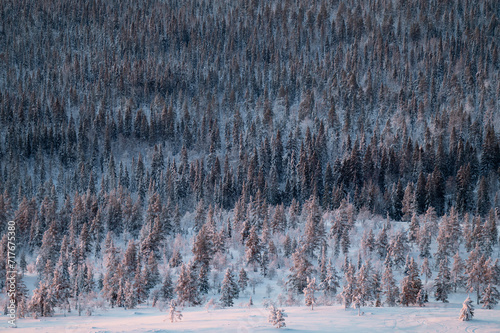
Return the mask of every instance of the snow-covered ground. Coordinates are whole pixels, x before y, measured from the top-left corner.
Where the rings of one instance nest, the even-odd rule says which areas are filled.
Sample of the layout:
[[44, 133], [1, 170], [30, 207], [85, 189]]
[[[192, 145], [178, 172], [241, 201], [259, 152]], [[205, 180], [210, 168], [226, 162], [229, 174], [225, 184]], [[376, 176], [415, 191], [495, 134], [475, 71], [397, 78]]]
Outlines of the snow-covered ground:
[[[418, 332], [500, 332], [500, 309], [486, 310], [476, 306], [475, 315], [472, 321], [464, 322], [458, 320], [462, 302], [466, 295], [458, 294], [452, 297], [449, 304], [431, 302], [424, 307], [362, 308], [363, 315], [359, 317], [356, 309], [345, 310], [341, 305], [327, 306], [318, 306], [312, 311], [305, 306], [285, 307], [287, 327], [281, 330], [297, 332], [389, 332], [399, 331]], [[226, 309], [212, 309], [208, 311], [203, 307], [194, 307], [182, 309], [183, 321], [170, 323], [166, 313], [150, 307], [140, 307], [134, 310], [114, 309], [99, 311], [93, 316], [80, 316], [74, 314], [64, 317], [58, 313], [55, 317], [36, 319], [18, 319], [18, 332], [95, 332], [241, 332], [277, 332], [267, 321], [268, 312], [260, 303], [250, 308], [242, 306]], [[8, 327], [6, 317], [0, 324], [0, 332]]]

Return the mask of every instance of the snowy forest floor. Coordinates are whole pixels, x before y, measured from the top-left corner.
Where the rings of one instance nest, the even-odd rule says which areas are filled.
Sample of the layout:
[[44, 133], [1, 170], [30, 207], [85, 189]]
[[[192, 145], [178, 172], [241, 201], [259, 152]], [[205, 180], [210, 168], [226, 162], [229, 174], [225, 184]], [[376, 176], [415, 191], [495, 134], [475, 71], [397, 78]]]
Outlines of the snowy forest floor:
[[[475, 304], [474, 320], [466, 322], [459, 321], [458, 318], [465, 294], [453, 294], [448, 304], [432, 301], [424, 307], [362, 307], [363, 316], [359, 316], [356, 309], [345, 310], [341, 305], [315, 307], [313, 311], [304, 306], [284, 307], [287, 316], [284, 331], [299, 332], [390, 332], [398, 331], [413, 332], [500, 332], [500, 309], [486, 310]], [[91, 316], [79, 315], [74, 312], [65, 317], [60, 314], [48, 318], [34, 319], [30, 318], [18, 320], [18, 331], [27, 332], [91, 332], [95, 333], [114, 332], [277, 332], [267, 321], [268, 311], [258, 301], [250, 309], [242, 305], [248, 298], [240, 298], [234, 308], [207, 310], [203, 307], [184, 307], [182, 321], [171, 323], [167, 318], [167, 310], [160, 311], [156, 308], [142, 306], [132, 310], [116, 309], [100, 310]], [[8, 327], [6, 317], [0, 324], [0, 332]]]

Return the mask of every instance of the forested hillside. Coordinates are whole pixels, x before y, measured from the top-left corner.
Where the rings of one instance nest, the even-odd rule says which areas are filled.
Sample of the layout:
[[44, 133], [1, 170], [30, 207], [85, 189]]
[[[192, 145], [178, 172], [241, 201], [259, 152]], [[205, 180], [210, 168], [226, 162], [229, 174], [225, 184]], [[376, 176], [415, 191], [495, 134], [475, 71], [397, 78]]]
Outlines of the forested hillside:
[[[429, 295], [444, 302], [449, 292], [472, 291], [478, 302], [487, 293], [498, 299], [499, 282], [497, 209], [500, 205], [500, 82], [499, 78], [500, 2], [371, 0], [353, 1], [228, 1], [130, 1], [0, 0], [0, 231], [0, 287], [6, 287], [7, 221], [15, 220], [19, 273], [37, 274], [39, 283], [33, 293], [18, 287], [19, 315], [49, 316], [63, 311], [86, 308], [91, 314], [91, 300], [102, 300], [101, 305], [130, 307], [174, 299], [186, 305], [204, 304], [212, 293], [222, 306], [233, 306], [233, 297], [253, 283], [279, 283], [290, 304], [316, 281], [328, 304], [340, 293], [343, 304], [422, 305]], [[424, 264], [436, 284], [424, 289], [419, 275]]]

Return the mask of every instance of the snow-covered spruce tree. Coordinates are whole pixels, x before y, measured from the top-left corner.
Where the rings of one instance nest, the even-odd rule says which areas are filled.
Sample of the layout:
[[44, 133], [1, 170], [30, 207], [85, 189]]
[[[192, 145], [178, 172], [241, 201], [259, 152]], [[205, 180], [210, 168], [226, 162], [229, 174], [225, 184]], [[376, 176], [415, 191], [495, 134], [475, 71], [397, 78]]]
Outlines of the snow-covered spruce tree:
[[69, 276], [67, 260], [65, 258], [64, 254], [61, 253], [61, 255], [56, 265], [51, 285], [51, 290], [54, 296], [55, 301], [57, 306], [65, 311], [69, 311], [70, 307], [68, 299], [70, 298], [71, 294], [70, 276]]
[[160, 195], [155, 192], [149, 199], [146, 217], [140, 232], [140, 253], [144, 260], [146, 261], [152, 251], [155, 255], [159, 255], [159, 248], [160, 242], [164, 236], [163, 231], [163, 224], [161, 216], [162, 207]]
[[371, 265], [369, 261], [365, 262], [359, 270], [355, 278], [356, 280], [357, 291], [355, 295], [360, 302], [360, 306], [366, 306], [367, 303], [374, 300], [372, 278]]
[[240, 290], [240, 292], [244, 292], [248, 285], [249, 278], [248, 277], [247, 273], [243, 267], [242, 267], [239, 273], [238, 281], [238, 285]]
[[405, 189], [403, 198], [402, 203], [402, 221], [410, 221], [411, 217], [416, 210], [415, 203], [415, 197], [414, 184], [411, 182], [409, 182], [406, 187]]
[[349, 308], [351, 305], [357, 292], [357, 289], [355, 277], [355, 270], [353, 264], [349, 263], [345, 271], [344, 278], [344, 284], [341, 296], [343, 300], [345, 309]]
[[344, 255], [348, 255], [351, 244], [350, 235], [349, 229], [345, 229], [342, 234], [341, 241], [342, 252]]
[[208, 271], [206, 267], [202, 265], [199, 270], [198, 279], [198, 288], [201, 295], [203, 295], [208, 294], [210, 288], [209, 283]]
[[494, 247], [497, 243], [498, 231], [497, 232], [496, 216], [495, 212], [492, 208], [482, 228], [480, 236], [480, 240], [481, 248], [484, 254], [488, 256], [491, 256]]
[[385, 226], [380, 230], [380, 231], [378, 235], [377, 236], [376, 245], [377, 251], [381, 260], [386, 258], [388, 250], [388, 239], [387, 230]]
[[221, 289], [221, 293], [220, 302], [223, 307], [232, 307], [235, 299], [239, 297], [239, 288], [235, 280], [232, 270], [232, 268], [227, 268], [222, 284]]
[[183, 259], [181, 254], [179, 250], [177, 249], [175, 249], [169, 261], [169, 266], [172, 268], [178, 267], [183, 263]]
[[164, 278], [162, 286], [160, 289], [160, 298], [164, 301], [168, 301], [174, 298], [174, 288], [169, 269], [167, 271]]
[[495, 285], [500, 286], [500, 259], [496, 258], [494, 263], [489, 266], [488, 268], [487, 275], [487, 282]]
[[260, 263], [260, 271], [262, 276], [266, 277], [268, 273], [269, 261], [269, 252], [266, 246], [263, 246], [261, 250]]
[[56, 241], [56, 228], [55, 223], [51, 223], [49, 227], [43, 234], [42, 243], [40, 248], [38, 254], [36, 261], [36, 268], [39, 276], [42, 276], [48, 262], [52, 262], [52, 264], [56, 262], [57, 257], [56, 246], [57, 242]]
[[468, 321], [472, 319], [474, 315], [474, 307], [472, 303], [473, 303], [469, 296], [463, 303], [463, 306], [460, 313], [459, 319], [463, 321]]
[[304, 242], [306, 254], [311, 257], [315, 256], [314, 251], [325, 245], [326, 241], [326, 234], [324, 224], [322, 217], [321, 210], [318, 204], [316, 197], [312, 196], [304, 205], [304, 208], [307, 214], [306, 223], [304, 233]]
[[388, 251], [391, 257], [393, 264], [395, 268], [401, 268], [405, 263], [405, 258], [409, 251], [409, 247], [407, 241], [407, 237], [405, 231], [401, 230], [392, 238], [390, 243]]
[[435, 297], [437, 301], [441, 301], [444, 303], [448, 303], [448, 295], [451, 291], [452, 287], [451, 282], [451, 274], [448, 265], [448, 260], [445, 258], [440, 261], [439, 266], [439, 271], [437, 276], [434, 282], [435, 293]]
[[419, 220], [416, 213], [415, 212], [412, 216], [409, 229], [408, 236], [408, 241], [413, 243], [417, 241], [420, 231], [420, 225]]
[[289, 235], [287, 234], [283, 243], [283, 248], [284, 256], [287, 258], [289, 258], [292, 254], [293, 253], [292, 248], [292, 241]]
[[375, 238], [373, 232], [374, 231], [370, 228], [369, 230], [364, 232], [362, 239], [361, 245], [361, 249], [365, 257], [371, 255], [375, 249]]
[[498, 216], [498, 212], [497, 208], [491, 208], [488, 217], [486, 225], [485, 223], [485, 227], [488, 231], [489, 229], [489, 234], [487, 233], [483, 233], [484, 237], [486, 237], [490, 239], [491, 245], [493, 247], [498, 245], [499, 239], [498, 229], [497, 224]]
[[419, 292], [422, 287], [422, 283], [419, 277], [418, 266], [416, 262], [411, 257], [408, 267], [407, 275], [403, 278], [401, 282], [400, 303], [407, 306], [411, 304], [416, 304], [417, 296]]
[[397, 301], [399, 297], [399, 291], [394, 278], [391, 266], [387, 264], [385, 267], [382, 278], [382, 284], [383, 292], [386, 298], [385, 303], [389, 306], [395, 306]]
[[338, 208], [336, 216], [333, 221], [332, 226], [330, 230], [330, 237], [334, 239], [335, 245], [335, 255], [338, 256], [341, 247], [344, 254], [348, 253], [350, 246], [350, 241], [349, 232], [352, 228], [354, 224], [354, 206], [345, 199], [341, 203], [339, 208]]
[[421, 268], [421, 272], [420, 272], [422, 276], [425, 276], [425, 283], [427, 283], [428, 279], [430, 279], [432, 276], [432, 272], [430, 268], [428, 258], [424, 258]]
[[478, 216], [473, 216], [472, 221], [473, 226], [471, 236], [471, 248], [475, 248], [478, 244], [482, 252], [482, 248], [481, 239], [483, 234], [483, 224], [481, 216], [477, 215]]
[[304, 251], [304, 247], [298, 247], [292, 256], [293, 260], [293, 265], [290, 269], [290, 272], [286, 283], [287, 289], [292, 291], [298, 294], [302, 293], [304, 289], [307, 285], [307, 278], [311, 276], [314, 270], [312, 264], [308, 261]]
[[430, 228], [427, 222], [424, 225], [420, 227], [419, 235], [418, 240], [418, 247], [420, 252], [419, 256], [422, 258], [428, 258], [431, 256], [430, 249], [431, 244], [432, 240], [432, 236]]
[[212, 258], [213, 254], [213, 240], [211, 234], [210, 226], [206, 223], [207, 224], [203, 224], [196, 237], [193, 245], [192, 252], [194, 256], [194, 262], [198, 265], [203, 265], [208, 267]]
[[480, 251], [478, 250], [479, 245], [477, 244], [475, 249], [470, 253], [465, 265], [466, 283], [466, 288], [468, 292], [476, 291], [477, 300], [477, 304], [479, 304], [480, 296], [485, 280], [486, 275], [486, 271], [485, 267], [486, 259], [484, 255], [479, 256]]
[[481, 307], [488, 309], [493, 309], [498, 302], [500, 298], [500, 294], [495, 286], [490, 283], [487, 286], [484, 290], [482, 294], [482, 296], [480, 302], [480, 303], [484, 305]]
[[382, 305], [381, 296], [383, 291], [382, 286], [382, 278], [381, 273], [380, 271], [376, 271], [372, 274], [370, 284], [371, 284], [370, 291], [371, 291], [372, 303], [375, 307], [381, 307]]
[[130, 281], [126, 281], [124, 287], [124, 300], [123, 304], [126, 309], [132, 309], [136, 307], [138, 303], [138, 297], [133, 285]]
[[16, 318], [22, 318], [26, 317], [29, 313], [29, 306], [28, 295], [29, 291], [26, 286], [23, 280], [24, 275], [20, 272], [17, 273], [15, 288], [15, 294], [16, 314]]
[[252, 226], [245, 244], [246, 248], [245, 253], [247, 265], [251, 265], [256, 273], [257, 268], [261, 261], [262, 248], [260, 242], [260, 240], [257, 234], [256, 226]]
[[288, 316], [284, 313], [285, 311], [284, 309], [280, 309], [276, 308], [273, 304], [270, 307], [270, 313], [268, 319], [268, 320], [273, 326], [277, 328], [281, 328], [286, 327], [285, 319], [284, 318]]
[[330, 259], [328, 265], [326, 269], [326, 274], [324, 278], [320, 283], [319, 287], [322, 291], [323, 289], [324, 296], [331, 300], [336, 294], [339, 287], [340, 287], [339, 282], [339, 277], [336, 270], [334, 266], [332, 264]]
[[145, 302], [148, 297], [148, 292], [147, 290], [145, 281], [143, 281], [144, 276], [141, 263], [139, 260], [134, 277], [133, 287], [137, 295], [137, 300], [139, 304]]
[[143, 282], [145, 283], [145, 287], [148, 293], [153, 288], [160, 282], [160, 274], [158, 268], [158, 263], [156, 257], [152, 251], [147, 258], [147, 262], [145, 268], [143, 272]]
[[33, 295], [31, 299], [28, 304], [28, 311], [32, 313], [35, 317], [48, 317], [53, 315], [55, 303], [54, 297], [48, 283], [41, 281], [38, 286], [33, 292]]
[[118, 290], [119, 284], [119, 280], [121, 277], [117, 274], [119, 267], [121, 264], [119, 260], [119, 253], [118, 249], [114, 247], [113, 242], [107, 247], [105, 260], [106, 272], [104, 276], [103, 283], [103, 287], [102, 292], [104, 297], [111, 305], [111, 307], [114, 307], [116, 301]]
[[183, 305], [187, 303], [189, 305], [199, 305], [201, 301], [199, 291], [197, 278], [198, 274], [198, 271], [194, 262], [190, 262], [189, 264], [182, 264], [181, 269], [175, 290], [177, 294], [177, 300], [179, 304]]
[[465, 214], [462, 220], [464, 225], [463, 230], [463, 235], [462, 235], [466, 252], [471, 252], [474, 246], [473, 230], [474, 229], [473, 220], [474, 219], [471, 219], [469, 213]]
[[206, 214], [205, 207], [203, 200], [199, 200], [196, 207], [196, 211], [194, 221], [194, 225], [193, 229], [195, 232], [199, 232], [205, 222], [206, 218]]
[[449, 252], [448, 252], [450, 256], [458, 250], [459, 246], [462, 242], [462, 238], [463, 232], [460, 223], [461, 222], [457, 211], [454, 206], [452, 206], [449, 213], [449, 217], [447, 221], [448, 236], [451, 240], [448, 245], [449, 245]]
[[284, 206], [283, 204], [276, 206], [273, 217], [271, 222], [271, 226], [273, 233], [282, 233], [286, 230], [286, 226], [287, 226], [285, 213]]
[[171, 323], [178, 321], [181, 321], [183, 316], [180, 310], [177, 310], [177, 305], [175, 300], [171, 298], [170, 302], [169, 317], [168, 317]]
[[309, 278], [308, 276], [307, 280], [307, 284], [306, 288], [303, 289], [305, 300], [305, 305], [311, 307], [312, 311], [314, 307], [314, 304], [316, 304], [315, 292], [317, 289], [316, 283], [316, 279], [314, 278]]
[[137, 247], [134, 241], [130, 240], [127, 246], [122, 263], [125, 271], [124, 276], [125, 278], [130, 279], [134, 277], [137, 265], [138, 258], [137, 257]]
[[457, 288], [463, 286], [464, 284], [464, 278], [462, 274], [464, 270], [464, 265], [463, 261], [460, 256], [459, 251], [457, 251], [453, 258], [453, 262], [451, 272], [451, 281], [454, 292], [457, 292]]

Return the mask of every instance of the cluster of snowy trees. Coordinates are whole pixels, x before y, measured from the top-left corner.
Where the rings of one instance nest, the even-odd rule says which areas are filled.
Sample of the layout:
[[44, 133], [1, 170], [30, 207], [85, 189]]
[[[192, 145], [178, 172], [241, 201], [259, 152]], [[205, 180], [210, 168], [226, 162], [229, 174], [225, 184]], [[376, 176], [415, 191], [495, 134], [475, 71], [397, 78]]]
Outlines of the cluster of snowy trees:
[[[265, 279], [283, 279], [285, 297], [290, 303], [305, 292], [308, 306], [340, 297], [346, 306], [423, 304], [431, 295], [444, 303], [451, 292], [470, 290], [485, 307], [494, 307], [498, 297], [498, 222], [500, 161], [499, 114], [500, 89], [498, 43], [500, 32], [497, 1], [486, 0], [480, 7], [468, 1], [263, 1], [92, 1], [7, 1], [0, 2], [0, 230], [6, 230], [8, 220], [15, 219], [19, 264], [18, 313], [48, 316], [59, 310], [91, 314], [99, 304], [129, 308], [176, 299], [176, 304], [201, 305], [212, 292], [223, 307], [233, 306], [239, 294], [252, 291]], [[7, 239], [4, 231], [0, 243], [0, 288], [5, 288]], [[31, 298], [21, 283], [25, 270], [38, 274], [38, 283]], [[359, 220], [369, 215], [377, 221], [387, 217], [389, 222], [360, 229]], [[390, 228], [397, 220], [410, 224], [406, 227]], [[428, 279], [433, 279], [433, 288], [424, 288]]]
[[[345, 307], [384, 306], [423, 306], [432, 296], [437, 301], [447, 302], [451, 293], [464, 291], [476, 294], [477, 303], [488, 309], [493, 308], [499, 301], [500, 265], [497, 255], [500, 248], [496, 234], [498, 217], [495, 210], [485, 219], [458, 217], [453, 208], [449, 216], [432, 217], [433, 209], [423, 215], [413, 215], [411, 223], [378, 220], [363, 223], [350, 202], [343, 202], [337, 211], [322, 211], [315, 198], [308, 200], [299, 215], [292, 209], [278, 219], [287, 226], [273, 229], [271, 221], [264, 219], [259, 227], [258, 217], [252, 217], [253, 200], [247, 203], [243, 223], [238, 223], [236, 212], [214, 213], [214, 209], [195, 217], [201, 225], [200, 230], [168, 235], [162, 234], [158, 216], [153, 217], [158, 204], [157, 196], [151, 195], [145, 219], [156, 222], [144, 224], [137, 241], [115, 236], [110, 230], [102, 241], [90, 237], [85, 223], [79, 235], [75, 235], [73, 227], [69, 235], [64, 235], [58, 247], [54, 223], [43, 235], [41, 246], [29, 267], [38, 274], [39, 282], [30, 300], [22, 282], [22, 274], [18, 276], [20, 315], [51, 316], [56, 309], [64, 312], [75, 311], [91, 314], [93, 310], [92, 299], [102, 299], [111, 307], [135, 308], [140, 304], [150, 303], [154, 306], [174, 300], [178, 306], [195, 306], [204, 304], [210, 295], [218, 295], [217, 302], [222, 307], [233, 307], [241, 293], [249, 294], [264, 279], [283, 281], [283, 290], [278, 299], [283, 304], [294, 305], [303, 295], [305, 304], [313, 309], [315, 304], [331, 304], [339, 300]], [[281, 215], [279, 205], [274, 213], [267, 216]], [[3, 237], [0, 243], [6, 249], [7, 238]], [[350, 248], [351, 239], [360, 247]], [[253, 218], [250, 230], [244, 226]], [[5, 277], [5, 258], [1, 270]], [[290, 220], [295, 220], [296, 227], [290, 226]]]

